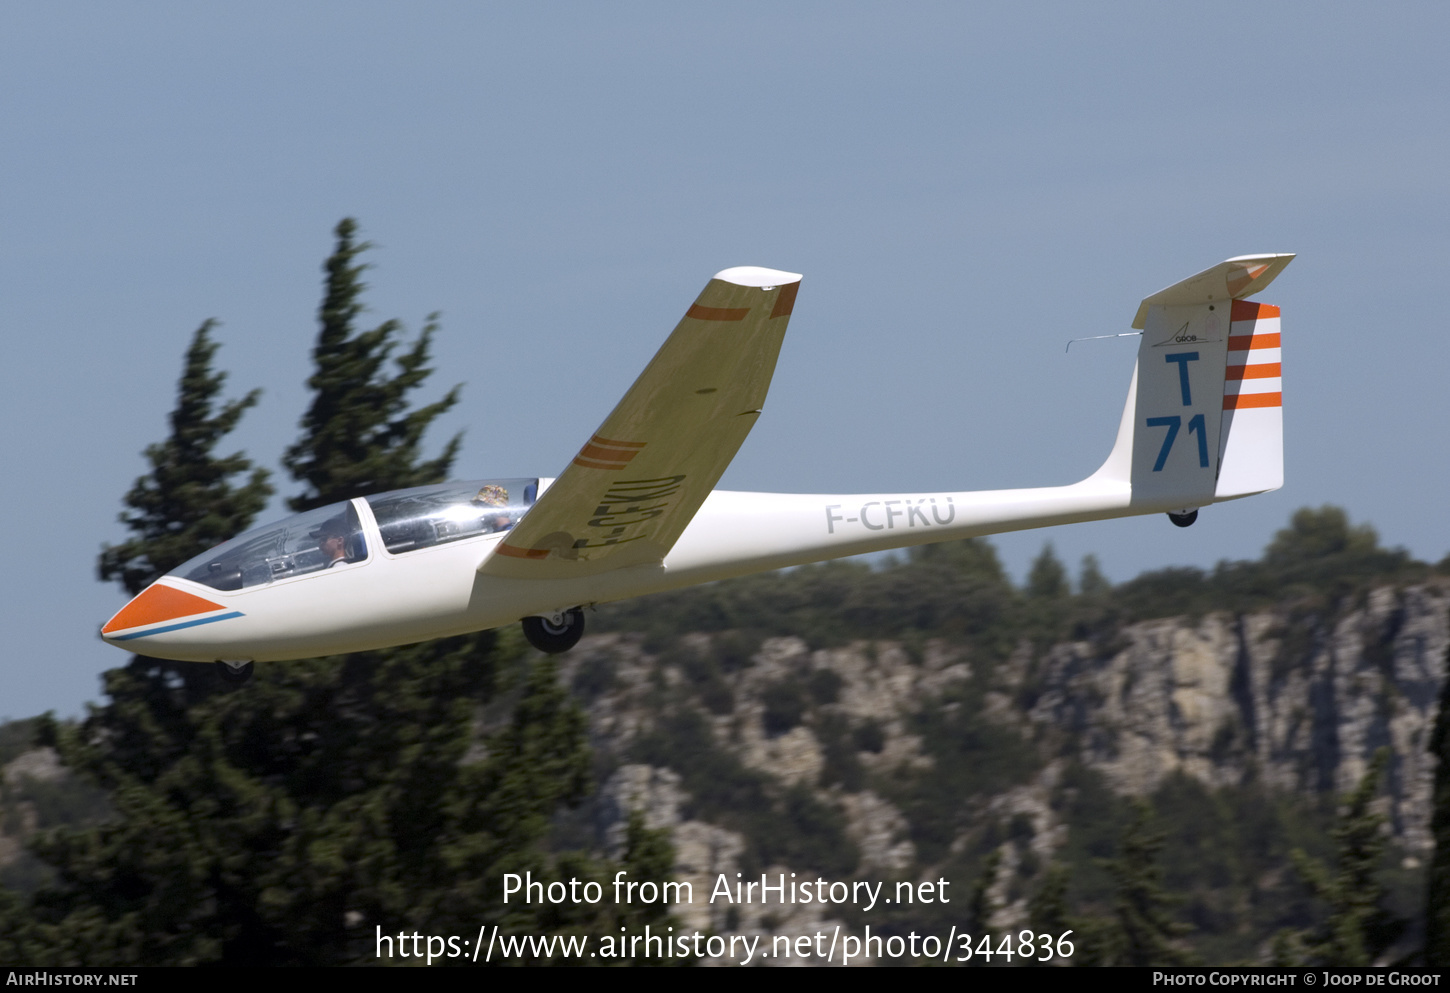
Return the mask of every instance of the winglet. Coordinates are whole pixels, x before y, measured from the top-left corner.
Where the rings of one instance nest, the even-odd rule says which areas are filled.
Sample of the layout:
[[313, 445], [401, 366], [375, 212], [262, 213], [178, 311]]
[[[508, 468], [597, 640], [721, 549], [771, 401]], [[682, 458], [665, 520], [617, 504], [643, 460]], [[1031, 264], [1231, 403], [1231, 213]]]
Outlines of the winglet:
[[1155, 305], [1176, 306], [1246, 298], [1265, 289], [1274, 279], [1296, 256], [1292, 253], [1239, 256], [1228, 260], [1157, 292], [1142, 301], [1131, 326], [1143, 330], [1150, 306]]
[[739, 266], [725, 269], [715, 274], [713, 278], [744, 287], [759, 288], [768, 290], [782, 285], [799, 282], [803, 277], [799, 274], [753, 266]]

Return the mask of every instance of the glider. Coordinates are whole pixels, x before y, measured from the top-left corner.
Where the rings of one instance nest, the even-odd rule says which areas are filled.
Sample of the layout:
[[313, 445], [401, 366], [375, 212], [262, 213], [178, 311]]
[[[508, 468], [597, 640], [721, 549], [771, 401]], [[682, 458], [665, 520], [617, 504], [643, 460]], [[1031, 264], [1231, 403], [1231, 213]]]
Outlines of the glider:
[[811, 495], [718, 491], [713, 489], [761, 413], [801, 276], [759, 267], [737, 267], [716, 274], [618, 405], [557, 478], [495, 479], [440, 484], [352, 499], [246, 532], [187, 562], [140, 593], [101, 628], [109, 644], [151, 657], [222, 663], [224, 677], [246, 679], [254, 663], [371, 650], [522, 622], [529, 641], [545, 653], [567, 651], [583, 633], [585, 606], [753, 573], [870, 552], [1022, 529], [1163, 512], [1178, 526], [1189, 526], [1204, 506], [1276, 489], [1282, 485], [1282, 410], [1279, 308], [1246, 300], [1267, 286], [1295, 256], [1274, 254], [1232, 258], [1144, 299], [1131, 326], [1142, 332], [1134, 373], [1112, 452], [1092, 476], [1067, 486], [972, 492]]

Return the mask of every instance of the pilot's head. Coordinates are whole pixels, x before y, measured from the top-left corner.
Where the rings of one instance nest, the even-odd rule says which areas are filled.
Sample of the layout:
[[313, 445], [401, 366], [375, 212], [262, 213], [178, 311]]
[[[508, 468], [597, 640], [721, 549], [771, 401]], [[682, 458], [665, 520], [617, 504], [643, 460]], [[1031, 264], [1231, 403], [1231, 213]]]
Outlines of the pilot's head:
[[346, 557], [346, 541], [350, 530], [342, 516], [338, 516], [329, 519], [315, 530], [310, 532], [310, 536], [318, 540], [318, 546], [329, 565]]

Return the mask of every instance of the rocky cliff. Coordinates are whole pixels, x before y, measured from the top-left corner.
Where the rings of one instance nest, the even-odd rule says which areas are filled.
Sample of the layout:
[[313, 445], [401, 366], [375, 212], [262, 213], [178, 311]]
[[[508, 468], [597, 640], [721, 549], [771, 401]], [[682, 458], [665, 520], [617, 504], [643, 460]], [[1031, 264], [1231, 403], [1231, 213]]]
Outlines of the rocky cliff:
[[[1105, 639], [1037, 646], [1024, 642], [1005, 659], [974, 658], [970, 650], [935, 640], [916, 650], [887, 640], [813, 650], [799, 638], [766, 638], [743, 660], [717, 665], [716, 636], [692, 635], [648, 652], [637, 635], [590, 636], [565, 660], [565, 678], [591, 689], [586, 703], [597, 746], [610, 768], [596, 813], [601, 834], [617, 843], [627, 811], [641, 807], [652, 826], [670, 828], [681, 874], [706, 892], [719, 873], [796, 871], [787, 860], [761, 866], [760, 843], [732, 809], [695, 802], [687, 781], [698, 762], [687, 754], [642, 763], [640, 742], [691, 713], [709, 729], [711, 747], [764, 781], [764, 796], [779, 799], [801, 790], [839, 818], [855, 857], [847, 876], [934, 879], [953, 855], [986, 845], [999, 853], [986, 886], [994, 930], [1025, 921], [1027, 892], [1019, 876], [1054, 859], [1071, 836], [1062, 800], [1064, 770], [1074, 765], [1095, 771], [1120, 796], [1147, 796], [1177, 774], [1213, 789], [1248, 786], [1315, 799], [1345, 792], [1360, 780], [1378, 747], [1393, 752], [1384, 802], [1405, 868], [1415, 870], [1428, 852], [1433, 761], [1427, 753], [1450, 641], [1450, 586], [1432, 583], [1380, 589], [1334, 608], [1309, 602], [1260, 612], [1147, 621], [1121, 627]], [[979, 718], [1035, 755], [1018, 780], [956, 806], [949, 849], [922, 852], [907, 785], [939, 762], [962, 760], [923, 740], [933, 716], [976, 707]], [[726, 915], [697, 899], [677, 912], [691, 926], [804, 934], [833, 919], [821, 909], [755, 903]], [[843, 762], [862, 774], [840, 775]], [[958, 881], [964, 906], [969, 880]]]

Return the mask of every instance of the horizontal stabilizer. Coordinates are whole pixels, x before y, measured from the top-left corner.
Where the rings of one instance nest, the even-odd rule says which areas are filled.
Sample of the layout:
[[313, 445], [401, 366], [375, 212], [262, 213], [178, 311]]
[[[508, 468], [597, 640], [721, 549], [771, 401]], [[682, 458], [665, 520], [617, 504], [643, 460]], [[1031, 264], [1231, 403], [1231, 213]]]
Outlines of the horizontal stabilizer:
[[1131, 326], [1136, 329], [1144, 329], [1150, 307], [1205, 304], [1245, 298], [1261, 291], [1293, 260], [1295, 254], [1263, 254], [1242, 256], [1228, 260], [1157, 292], [1142, 301]]

